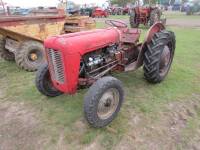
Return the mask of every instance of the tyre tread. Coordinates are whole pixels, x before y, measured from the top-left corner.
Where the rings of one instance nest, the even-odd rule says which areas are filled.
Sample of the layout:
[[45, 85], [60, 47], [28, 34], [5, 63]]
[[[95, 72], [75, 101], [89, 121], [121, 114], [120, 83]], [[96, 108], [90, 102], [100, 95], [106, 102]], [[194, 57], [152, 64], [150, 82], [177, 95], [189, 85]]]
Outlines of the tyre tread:
[[172, 46], [173, 53], [174, 53], [175, 47], [176, 42], [174, 33], [170, 31], [163, 30], [160, 32], [156, 33], [153, 37], [153, 38], [149, 44], [147, 44], [147, 48], [145, 53], [144, 56], [144, 68], [143, 66], [144, 71], [144, 75], [147, 81], [148, 81], [152, 83], [158, 83], [162, 81], [163, 80], [160, 76], [159, 73], [159, 69], [158, 64], [160, 60], [160, 56], [165, 45], [169, 42], [171, 42]]

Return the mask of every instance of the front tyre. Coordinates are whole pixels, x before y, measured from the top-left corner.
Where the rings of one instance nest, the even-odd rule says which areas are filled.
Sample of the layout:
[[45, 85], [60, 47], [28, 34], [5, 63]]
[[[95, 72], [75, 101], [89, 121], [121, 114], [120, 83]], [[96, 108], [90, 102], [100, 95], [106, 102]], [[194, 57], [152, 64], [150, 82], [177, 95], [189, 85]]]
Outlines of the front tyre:
[[100, 128], [104, 127], [110, 123], [112, 122], [112, 121], [117, 115], [120, 110], [122, 103], [124, 99], [124, 92], [121, 81], [115, 78], [111, 77], [103, 77], [95, 82], [90, 88], [86, 95], [85, 94], [84, 103], [84, 111], [86, 119], [90, 125], [96, 128]]
[[154, 35], [150, 43], [148, 45], [147, 43], [147, 48], [145, 53], [144, 56], [144, 75], [147, 81], [151, 83], [158, 83], [164, 80], [167, 75], [169, 71], [173, 60], [176, 43], [175, 37], [174, 33], [170, 31], [162, 30]]
[[39, 92], [44, 95], [50, 97], [55, 97], [63, 94], [63, 93], [54, 88], [54, 87], [51, 80], [50, 75], [48, 68], [48, 63], [47, 65], [46, 63], [42, 65], [38, 70], [36, 74], [36, 86]]

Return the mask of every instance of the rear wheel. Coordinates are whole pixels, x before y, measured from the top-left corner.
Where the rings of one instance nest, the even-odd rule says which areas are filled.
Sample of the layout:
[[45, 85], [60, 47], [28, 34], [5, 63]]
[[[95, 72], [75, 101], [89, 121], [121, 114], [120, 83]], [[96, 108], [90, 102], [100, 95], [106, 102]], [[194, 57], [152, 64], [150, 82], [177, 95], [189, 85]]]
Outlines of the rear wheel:
[[122, 84], [118, 79], [111, 77], [103, 77], [93, 84], [90, 88], [85, 97], [84, 102], [84, 108], [85, 116], [90, 125], [97, 128], [101, 127], [105, 127], [107, 125], [112, 122], [112, 121], [117, 115], [120, 110], [122, 103], [124, 99], [124, 93], [123, 89]]
[[175, 48], [176, 40], [175, 42], [175, 37], [174, 33], [169, 31], [163, 30], [163, 31], [156, 33], [149, 44], [147, 44], [147, 49], [144, 55], [144, 75], [147, 81], [151, 82], [152, 83], [158, 83], [164, 80], [164, 79], [167, 75], [169, 71], [173, 60]]
[[44, 47], [42, 43], [35, 41], [25, 41], [27, 42], [23, 42], [21, 46], [17, 52], [16, 55], [15, 59], [17, 64], [20, 68], [25, 69], [27, 71], [35, 71], [44, 63], [45, 63]]
[[15, 59], [14, 53], [10, 52], [6, 49], [5, 48], [5, 39], [1, 38], [0, 39], [0, 57], [8, 61], [14, 61]]
[[50, 75], [48, 68], [48, 63], [47, 65], [46, 63], [42, 65], [39, 69], [36, 74], [36, 86], [39, 92], [46, 96], [51, 97], [55, 97], [60, 95], [63, 94], [63, 93], [54, 88], [54, 87], [51, 80]]
[[130, 24], [132, 28], [138, 28], [139, 24], [136, 19], [136, 15], [135, 11], [132, 11], [130, 14]]

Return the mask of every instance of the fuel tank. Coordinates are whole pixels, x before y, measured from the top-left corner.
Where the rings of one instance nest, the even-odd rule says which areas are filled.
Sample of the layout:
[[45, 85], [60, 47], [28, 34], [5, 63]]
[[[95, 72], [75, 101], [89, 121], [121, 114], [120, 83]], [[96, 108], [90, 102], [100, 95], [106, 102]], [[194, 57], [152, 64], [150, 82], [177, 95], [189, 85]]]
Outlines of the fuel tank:
[[76, 33], [51, 37], [44, 41], [44, 45], [45, 45], [48, 63], [50, 71], [51, 79], [55, 88], [65, 93], [69, 94], [73, 94], [76, 92], [78, 84], [80, 64], [81, 59], [83, 55], [89, 52], [91, 52], [115, 43], [119, 43], [120, 41], [120, 31], [116, 28], [110, 28], [106, 29], [99, 29], [91, 31], [87, 31]]

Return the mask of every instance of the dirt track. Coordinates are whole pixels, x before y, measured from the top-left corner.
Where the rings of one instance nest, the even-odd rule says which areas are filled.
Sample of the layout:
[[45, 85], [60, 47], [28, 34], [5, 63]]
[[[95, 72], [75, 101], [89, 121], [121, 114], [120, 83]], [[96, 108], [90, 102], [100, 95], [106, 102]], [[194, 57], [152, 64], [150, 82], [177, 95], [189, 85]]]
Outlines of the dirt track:
[[179, 19], [167, 19], [167, 25], [171, 26], [186, 27], [193, 27], [191, 28], [198, 27], [199, 29], [200, 25], [200, 19], [198, 20], [193, 20]]

